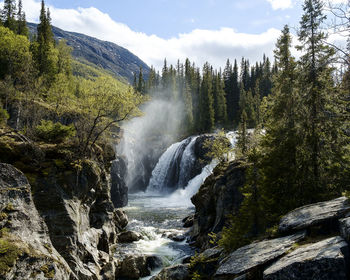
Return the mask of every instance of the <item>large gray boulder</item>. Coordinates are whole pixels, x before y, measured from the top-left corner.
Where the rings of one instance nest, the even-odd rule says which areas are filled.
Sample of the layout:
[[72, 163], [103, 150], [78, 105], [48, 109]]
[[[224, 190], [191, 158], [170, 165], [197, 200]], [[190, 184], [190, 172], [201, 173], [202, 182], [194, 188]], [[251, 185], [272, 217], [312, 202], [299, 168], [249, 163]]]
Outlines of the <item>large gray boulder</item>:
[[142, 237], [141, 234], [138, 233], [134, 231], [127, 231], [120, 233], [118, 236], [118, 242], [123, 243], [131, 243], [137, 241], [138, 241], [143, 238]]
[[161, 267], [162, 263], [161, 259], [156, 256], [136, 255], [127, 255], [120, 264], [119, 267], [116, 279], [138, 279], [141, 277], [145, 277], [151, 275], [151, 271], [156, 268]]
[[189, 264], [179, 264], [177, 265], [165, 268], [157, 275], [151, 278], [151, 280], [189, 280], [191, 279], [189, 271]]
[[321, 202], [301, 207], [294, 210], [285, 215], [280, 221], [279, 227], [279, 231], [283, 233], [308, 228], [312, 226], [318, 225], [335, 220], [343, 217], [350, 212], [350, 201], [345, 197], [341, 197], [330, 201]]
[[27, 179], [24, 174], [11, 165], [0, 163], [0, 226], [1, 230], [0, 237], [0, 246], [1, 250], [0, 259], [0, 279], [33, 279], [34, 274], [36, 279], [77, 279], [77, 278], [61, 255], [57, 252], [50, 240], [48, 228], [39, 214], [33, 202], [31, 192], [31, 187]]
[[348, 256], [348, 245], [340, 236], [334, 237], [313, 244], [300, 247], [285, 256], [273, 264], [264, 271], [263, 279], [268, 280], [347, 280]]
[[215, 274], [215, 279], [234, 279], [234, 277], [238, 276], [258, 267], [281, 256], [291, 249], [294, 244], [304, 238], [306, 234], [302, 232], [290, 236], [269, 240], [253, 243], [238, 249], [229, 255], [229, 257], [221, 262]]

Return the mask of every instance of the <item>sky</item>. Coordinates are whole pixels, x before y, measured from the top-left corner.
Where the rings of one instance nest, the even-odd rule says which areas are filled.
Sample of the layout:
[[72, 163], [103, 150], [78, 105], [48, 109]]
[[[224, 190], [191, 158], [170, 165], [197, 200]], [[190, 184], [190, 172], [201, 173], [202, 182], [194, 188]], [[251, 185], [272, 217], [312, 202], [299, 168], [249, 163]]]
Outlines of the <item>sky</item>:
[[[207, 61], [217, 68], [224, 67], [227, 58], [240, 60], [244, 56], [253, 62], [261, 60], [264, 53], [268, 56], [273, 57], [273, 48], [282, 28], [286, 24], [290, 25], [292, 33], [296, 33], [302, 13], [302, 0], [146, 0], [45, 0], [46, 5], [50, 8], [52, 19], [52, 24], [65, 30], [77, 32], [92, 36], [102, 40], [110, 41], [128, 49], [150, 65], [160, 70], [165, 57], [171, 63], [175, 64], [178, 59], [182, 61], [187, 57], [201, 67]], [[40, 0], [22, 0], [27, 19], [31, 22], [38, 22], [40, 7]], [[348, 0], [330, 0], [334, 3], [346, 2]]]

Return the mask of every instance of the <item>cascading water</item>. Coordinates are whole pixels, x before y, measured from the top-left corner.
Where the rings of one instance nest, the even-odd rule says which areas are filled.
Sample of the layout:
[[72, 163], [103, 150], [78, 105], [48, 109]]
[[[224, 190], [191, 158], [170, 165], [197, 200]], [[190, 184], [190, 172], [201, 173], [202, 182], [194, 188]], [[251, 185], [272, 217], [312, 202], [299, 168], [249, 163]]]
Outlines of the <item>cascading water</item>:
[[197, 136], [195, 137], [191, 137], [170, 146], [166, 151], [160, 158], [157, 164], [152, 173], [149, 185], [146, 192], [153, 193], [169, 193], [180, 188], [185, 188], [187, 184], [192, 177], [193, 172], [191, 172], [196, 162], [196, 159], [194, 153], [194, 146]]
[[[198, 190], [203, 182], [212, 172], [217, 162], [214, 160], [203, 168], [197, 168], [200, 163], [195, 152], [196, 146], [199, 142], [201, 136], [194, 136], [174, 144], [169, 147], [161, 156], [152, 172], [152, 175], [146, 192], [134, 194], [129, 194], [129, 206], [124, 208], [129, 218], [129, 222], [128, 229], [141, 233], [143, 237], [142, 240], [129, 244], [120, 245], [117, 252], [119, 258], [129, 254], [155, 255], [161, 258], [164, 266], [180, 263], [183, 258], [193, 253], [192, 250], [185, 241], [180, 242], [176, 242], [171, 239], [171, 236], [180, 236], [185, 234], [185, 230], [182, 226], [182, 219], [187, 216], [193, 213], [194, 209], [190, 199]], [[235, 143], [235, 134], [227, 135], [232, 145]], [[152, 276], [158, 272], [153, 271]], [[146, 277], [142, 279], [148, 279], [151, 277]]]

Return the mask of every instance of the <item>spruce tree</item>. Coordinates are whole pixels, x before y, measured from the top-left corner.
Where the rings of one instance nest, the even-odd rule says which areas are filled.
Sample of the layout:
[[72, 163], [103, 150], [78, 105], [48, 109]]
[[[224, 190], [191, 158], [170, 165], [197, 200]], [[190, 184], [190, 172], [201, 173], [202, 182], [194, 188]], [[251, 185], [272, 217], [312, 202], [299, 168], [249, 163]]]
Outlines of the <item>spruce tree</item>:
[[327, 138], [327, 134], [331, 131], [323, 131], [327, 126], [326, 122], [329, 122], [330, 117], [325, 115], [327, 111], [326, 107], [331, 97], [332, 88], [332, 81], [330, 65], [330, 59], [334, 52], [324, 43], [326, 36], [321, 27], [326, 17], [323, 13], [323, 3], [319, 0], [306, 0], [303, 6], [304, 14], [300, 22], [299, 39], [302, 45], [298, 47], [304, 53], [301, 58], [300, 63], [302, 70], [300, 77], [301, 93], [304, 94], [305, 113], [303, 126], [305, 127], [304, 136], [305, 140], [304, 155], [304, 170], [310, 174], [304, 174], [305, 178], [310, 179], [304, 184], [311, 186], [310, 195], [321, 192], [321, 188], [325, 186], [324, 167], [326, 166], [321, 167], [325, 161], [330, 161], [331, 154], [326, 155], [328, 152], [325, 147], [321, 148], [321, 142], [331, 140]]
[[3, 25], [11, 30], [16, 33], [17, 33], [16, 11], [16, 7], [15, 0], [4, 0], [4, 6], [2, 12], [2, 17]]
[[201, 85], [200, 101], [199, 106], [200, 104], [200, 116], [201, 130], [204, 131], [210, 131], [213, 129], [215, 120], [213, 104], [214, 100], [213, 100], [212, 77], [212, 73], [211, 66], [207, 63], [206, 62], [203, 68], [203, 77]]
[[28, 28], [26, 24], [26, 19], [24, 11], [23, 12], [22, 0], [19, 0], [18, 4], [17, 21], [17, 34], [26, 36], [27, 38], [29, 35], [29, 33]]
[[297, 149], [301, 142], [298, 132], [297, 120], [298, 122], [297, 109], [299, 100], [295, 89], [297, 73], [296, 72], [296, 63], [290, 52], [291, 44], [291, 37], [288, 26], [285, 26], [280, 37], [277, 42], [275, 52], [276, 64], [278, 68], [278, 72], [274, 77], [274, 86], [272, 90], [272, 95], [268, 97], [269, 103], [266, 114], [266, 120], [264, 126], [266, 131], [261, 143], [261, 149], [263, 153], [261, 168], [261, 173], [262, 197], [264, 208], [266, 213], [274, 213], [267, 215], [268, 222], [272, 224], [283, 214], [287, 211], [299, 206], [304, 203], [303, 189], [298, 185], [297, 156]]

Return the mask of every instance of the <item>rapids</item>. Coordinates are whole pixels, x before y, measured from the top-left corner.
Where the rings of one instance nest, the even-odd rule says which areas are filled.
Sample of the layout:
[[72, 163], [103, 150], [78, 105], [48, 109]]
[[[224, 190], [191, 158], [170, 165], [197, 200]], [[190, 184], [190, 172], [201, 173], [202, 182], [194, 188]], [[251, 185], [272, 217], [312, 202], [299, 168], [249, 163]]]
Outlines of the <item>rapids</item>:
[[[197, 136], [194, 136], [177, 143], [173, 144], [163, 153], [154, 169], [146, 192], [142, 192], [134, 194], [129, 194], [129, 205], [123, 208], [129, 219], [127, 230], [135, 231], [141, 234], [144, 239], [128, 244], [119, 244], [116, 254], [119, 259], [123, 259], [126, 255], [155, 255], [161, 258], [164, 267], [176, 264], [181, 263], [184, 258], [194, 254], [193, 250], [186, 241], [186, 239], [180, 242], [171, 240], [171, 235], [180, 236], [186, 236], [187, 229], [182, 227], [182, 219], [194, 213], [194, 207], [191, 202], [191, 198], [199, 189], [204, 180], [210, 175], [217, 164], [217, 160], [214, 160], [203, 168], [201, 172], [192, 178], [190, 171], [196, 163], [196, 160], [193, 149]], [[230, 141], [233, 147], [236, 140], [236, 133], [228, 133], [227, 137]], [[152, 271], [152, 275], [157, 274], [161, 268]], [[150, 276], [141, 279], [150, 279]]]

